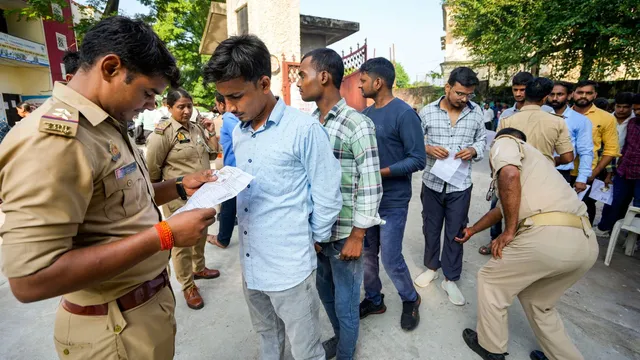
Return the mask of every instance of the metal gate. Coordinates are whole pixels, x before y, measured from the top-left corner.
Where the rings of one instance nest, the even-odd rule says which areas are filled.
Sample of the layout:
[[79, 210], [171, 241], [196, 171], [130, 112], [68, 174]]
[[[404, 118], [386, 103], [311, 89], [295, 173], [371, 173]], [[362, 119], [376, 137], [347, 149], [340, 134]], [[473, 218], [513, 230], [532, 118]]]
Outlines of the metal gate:
[[[353, 52], [351, 48], [349, 54], [345, 56], [343, 51], [342, 57], [345, 69], [345, 75], [341, 84], [340, 93], [345, 99], [348, 105], [361, 112], [366, 106], [366, 100], [362, 95], [358, 87], [359, 79], [358, 75], [360, 66], [367, 60], [367, 45], [365, 40], [365, 44], [359, 47]], [[300, 62], [295, 62], [295, 58], [287, 62], [283, 55], [282, 70], [283, 68], [283, 79], [282, 92], [283, 98], [286, 104], [303, 110], [307, 110], [315, 106], [315, 104], [303, 103], [300, 98], [296, 84], [299, 78], [298, 74], [300, 66]]]

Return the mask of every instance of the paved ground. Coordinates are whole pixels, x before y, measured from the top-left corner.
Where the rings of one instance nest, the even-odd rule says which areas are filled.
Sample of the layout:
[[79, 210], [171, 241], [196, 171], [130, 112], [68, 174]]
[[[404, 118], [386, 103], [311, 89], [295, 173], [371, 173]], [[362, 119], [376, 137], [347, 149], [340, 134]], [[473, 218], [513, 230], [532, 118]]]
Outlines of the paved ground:
[[[466, 306], [458, 307], [449, 303], [438, 283], [420, 290], [423, 300], [420, 326], [410, 334], [401, 330], [399, 323], [401, 302], [386, 274], [382, 276], [388, 311], [382, 315], [369, 317], [362, 322], [360, 340], [357, 355], [358, 359], [477, 359], [462, 342], [461, 333], [465, 327], [474, 327], [476, 319], [476, 272], [488, 259], [477, 253], [477, 247], [488, 241], [488, 232], [477, 235], [466, 246], [463, 275], [459, 285], [468, 300]], [[603, 265], [605, 248], [601, 246], [601, 253], [597, 263], [589, 273], [563, 296], [559, 308], [569, 334], [587, 359], [640, 359], [640, 254], [628, 259], [618, 248], [610, 268]], [[204, 309], [196, 311], [187, 308], [181, 294], [177, 294], [177, 307], [176, 316], [178, 324], [176, 359], [192, 360], [203, 359], [258, 359], [258, 339], [251, 327], [246, 305], [242, 293], [237, 238], [235, 234], [230, 248], [223, 250], [207, 245], [207, 266], [221, 269], [222, 278], [198, 282], [206, 303]], [[54, 315], [59, 299], [53, 299], [33, 304], [20, 304], [14, 299], [5, 278], [0, 277], [0, 359], [55, 359], [52, 337]], [[420, 181], [417, 174], [414, 178], [414, 193], [405, 234], [404, 253], [411, 272], [415, 278], [422, 270], [423, 239], [421, 229], [419, 194]], [[528, 352], [538, 347], [517, 300], [509, 312], [510, 332], [509, 359], [528, 359]], [[484, 198], [489, 183], [488, 166], [485, 161], [475, 167], [473, 200], [470, 215], [471, 221], [475, 221], [490, 207]], [[323, 314], [323, 339], [330, 337], [330, 324]], [[180, 288], [173, 279], [175, 290]]]

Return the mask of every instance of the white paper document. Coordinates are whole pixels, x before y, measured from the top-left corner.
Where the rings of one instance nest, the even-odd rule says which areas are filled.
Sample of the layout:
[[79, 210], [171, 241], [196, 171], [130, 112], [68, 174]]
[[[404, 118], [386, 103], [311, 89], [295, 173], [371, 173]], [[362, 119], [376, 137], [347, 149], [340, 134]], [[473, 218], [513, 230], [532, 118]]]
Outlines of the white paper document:
[[603, 202], [608, 205], [611, 205], [613, 198], [613, 185], [609, 185], [608, 188], [602, 180], [595, 179], [593, 183], [591, 191], [589, 197], [597, 201]]
[[455, 154], [450, 151], [449, 157], [443, 160], [437, 160], [432, 168], [431, 167], [430, 173], [450, 184], [458, 188], [462, 188], [469, 172], [470, 162], [454, 158]]
[[215, 182], [206, 183], [190, 197], [185, 205], [174, 213], [174, 215], [188, 210], [207, 208], [211, 208], [225, 201], [234, 197], [247, 187], [254, 177], [238, 168], [229, 166], [225, 166], [220, 170], [215, 172], [218, 178]]
[[579, 193], [577, 193], [578, 199], [582, 201], [584, 198], [586, 194], [589, 190], [591, 186], [592, 185], [587, 185], [585, 190]]

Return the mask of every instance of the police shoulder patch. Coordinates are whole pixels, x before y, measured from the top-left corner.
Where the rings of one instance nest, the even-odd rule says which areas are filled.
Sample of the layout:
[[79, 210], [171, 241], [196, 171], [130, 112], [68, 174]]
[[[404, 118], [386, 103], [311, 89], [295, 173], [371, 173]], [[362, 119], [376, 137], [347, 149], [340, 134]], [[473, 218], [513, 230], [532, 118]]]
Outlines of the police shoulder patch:
[[170, 120], [166, 120], [158, 123], [155, 128], [155, 133], [159, 134], [163, 134], [167, 128], [168, 128], [171, 123], [171, 121]]
[[62, 102], [55, 102], [50, 105], [49, 110], [40, 118], [39, 131], [52, 134], [68, 137], [75, 137], [77, 133], [79, 118], [79, 114], [78, 110]]

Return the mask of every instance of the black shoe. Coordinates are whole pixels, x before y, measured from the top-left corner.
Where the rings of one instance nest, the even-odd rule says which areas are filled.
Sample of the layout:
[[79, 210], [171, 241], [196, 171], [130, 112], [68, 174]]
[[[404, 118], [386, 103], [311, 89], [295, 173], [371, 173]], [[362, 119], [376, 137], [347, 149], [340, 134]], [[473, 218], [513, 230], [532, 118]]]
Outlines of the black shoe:
[[371, 300], [365, 299], [361, 302], [359, 307], [360, 319], [362, 319], [372, 314], [381, 314], [385, 312], [387, 308], [384, 303], [384, 294], [381, 294], [381, 302], [379, 305], [375, 305]]
[[420, 319], [419, 311], [419, 307], [421, 303], [421, 298], [419, 294], [416, 301], [410, 302], [403, 302], [403, 309], [401, 317], [401, 328], [405, 330], [410, 331], [416, 328], [419, 323]]
[[322, 343], [326, 356], [327, 360], [335, 358], [337, 354], [337, 350], [339, 339], [335, 336]]
[[480, 356], [484, 360], [505, 360], [505, 354], [499, 354], [491, 353], [486, 350], [479, 344], [477, 334], [475, 330], [469, 329], [465, 329], [462, 335], [464, 340], [468, 347]]
[[530, 359], [533, 360], [549, 360], [543, 352], [538, 350], [535, 350], [530, 353]]

